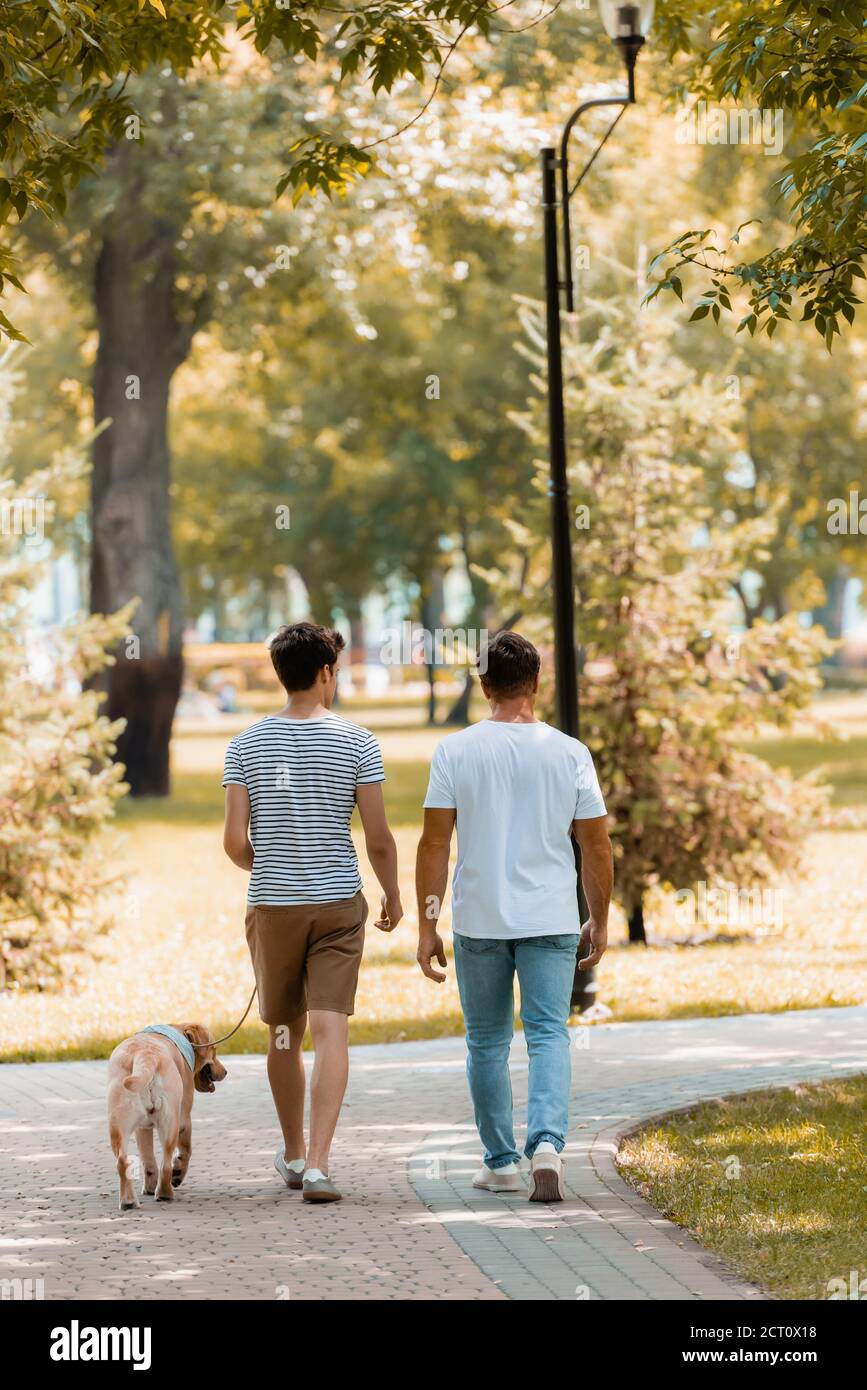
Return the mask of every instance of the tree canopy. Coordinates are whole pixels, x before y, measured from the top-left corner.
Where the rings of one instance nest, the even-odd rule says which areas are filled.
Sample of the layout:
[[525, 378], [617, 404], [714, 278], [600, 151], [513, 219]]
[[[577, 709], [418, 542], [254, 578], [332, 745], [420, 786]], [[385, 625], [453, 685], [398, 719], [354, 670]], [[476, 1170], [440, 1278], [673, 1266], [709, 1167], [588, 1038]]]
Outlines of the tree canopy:
[[[294, 0], [103, 0], [97, 5], [56, 0], [0, 0], [0, 165], [0, 227], [20, 222], [32, 208], [53, 217], [64, 213], [70, 190], [139, 117], [130, 90], [130, 77], [167, 62], [180, 76], [203, 64], [217, 68], [233, 42], [248, 44], [261, 54], [276, 47], [298, 63], [315, 65], [328, 85], [363, 82], [374, 92], [391, 92], [404, 78], [423, 85], [413, 121], [431, 102], [458, 47], [475, 36], [492, 43], [504, 27], [514, 37], [549, 20], [559, 7], [538, 11], [511, 0], [393, 0], [341, 6]], [[738, 328], [772, 333], [797, 304], [829, 345], [854, 316], [867, 241], [867, 134], [862, 125], [867, 88], [867, 45], [861, 0], [724, 0], [659, 0], [655, 32], [672, 59], [672, 93], [782, 110], [803, 146], [790, 159], [777, 184], [795, 222], [795, 236], [781, 244], [761, 247], [749, 216], [723, 246], [710, 228], [682, 232], [656, 260], [663, 270], [649, 297], [664, 289], [683, 297], [683, 271], [696, 272], [704, 285], [692, 317], [716, 320], [734, 309], [732, 289], [744, 292], [748, 306]], [[368, 173], [399, 124], [361, 141], [337, 112], [333, 120], [287, 131], [282, 171], [275, 182], [276, 194], [342, 193], [353, 180]], [[0, 248], [0, 283], [19, 284], [10, 247]], [[18, 334], [0, 310], [0, 333]]]
[[[683, 299], [682, 274], [694, 271], [703, 288], [692, 313], [693, 321], [711, 315], [714, 321], [733, 311], [732, 293], [741, 291], [747, 308], [737, 327], [752, 334], [764, 329], [769, 336], [800, 307], [803, 321], [811, 321], [830, 349], [842, 326], [852, 325], [859, 302], [854, 281], [865, 279], [864, 260], [867, 255], [867, 130], [863, 121], [867, 94], [867, 20], [861, 0], [676, 0], [666, 0], [660, 7], [659, 26], [672, 58], [683, 53], [688, 60], [677, 79], [677, 94], [781, 112], [795, 147], [775, 185], [794, 225], [794, 235], [782, 244], [761, 247], [761, 234], [752, 222], [742, 222], [723, 245], [714, 229], [694, 229], [681, 233], [653, 263], [665, 268], [647, 298], [666, 290]], [[753, 255], [742, 254], [747, 245], [757, 245]]]
[[[421, 0], [414, 4], [389, 0], [336, 10], [332, 5], [288, 0], [249, 0], [232, 6], [223, 0], [101, 0], [94, 5], [63, 0], [0, 0], [0, 167], [0, 227], [23, 219], [31, 209], [52, 217], [64, 214], [71, 188], [100, 162], [110, 144], [121, 139], [139, 117], [129, 89], [130, 77], [167, 62], [180, 76], [205, 63], [218, 68], [234, 34], [262, 54], [273, 44], [302, 62], [333, 61], [338, 79], [362, 72], [374, 91], [389, 91], [405, 73], [421, 82], [428, 67], [441, 68], [471, 26], [485, 33], [497, 5], [491, 0]], [[342, 190], [350, 178], [368, 169], [371, 160], [363, 151], [320, 130], [286, 142], [288, 168], [277, 191], [292, 183], [298, 192]], [[0, 290], [6, 282], [20, 288], [11, 250], [0, 247]], [[21, 335], [0, 312], [0, 329], [13, 338]]]

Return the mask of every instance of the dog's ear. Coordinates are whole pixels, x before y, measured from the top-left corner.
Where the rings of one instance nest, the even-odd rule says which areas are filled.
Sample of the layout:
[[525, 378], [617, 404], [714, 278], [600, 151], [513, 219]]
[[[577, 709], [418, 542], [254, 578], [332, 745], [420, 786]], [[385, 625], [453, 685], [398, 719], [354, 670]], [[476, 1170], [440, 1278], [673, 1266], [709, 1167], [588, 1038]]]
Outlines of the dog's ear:
[[180, 1030], [190, 1043], [195, 1047], [197, 1047], [203, 1052], [205, 1048], [211, 1041], [211, 1036], [207, 1029], [202, 1025], [197, 1023], [190, 1023], [181, 1025]]
[[211, 1093], [214, 1089], [214, 1085], [208, 1074], [203, 1074], [203, 1070], [208, 1064], [213, 1052], [211, 1033], [201, 1024], [192, 1023], [181, 1026], [180, 1030], [194, 1048], [195, 1060], [193, 1075], [195, 1089], [202, 1093]]

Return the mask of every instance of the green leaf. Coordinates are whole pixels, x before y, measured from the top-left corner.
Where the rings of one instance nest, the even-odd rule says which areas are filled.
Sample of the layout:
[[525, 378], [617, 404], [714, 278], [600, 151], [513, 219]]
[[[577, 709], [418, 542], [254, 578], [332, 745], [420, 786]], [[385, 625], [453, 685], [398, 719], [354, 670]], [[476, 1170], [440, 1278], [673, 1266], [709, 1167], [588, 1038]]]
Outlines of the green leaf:
[[0, 327], [7, 337], [14, 341], [25, 343], [30, 345], [30, 340], [18, 330], [14, 326], [2, 311], [0, 311]]

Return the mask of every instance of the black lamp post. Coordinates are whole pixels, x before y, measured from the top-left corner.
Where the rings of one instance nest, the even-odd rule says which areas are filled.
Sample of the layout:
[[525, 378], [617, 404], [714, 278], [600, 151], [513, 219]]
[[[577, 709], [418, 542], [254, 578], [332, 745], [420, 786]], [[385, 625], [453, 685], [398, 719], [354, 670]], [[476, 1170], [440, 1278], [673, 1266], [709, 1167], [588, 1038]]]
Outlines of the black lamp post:
[[[592, 99], [580, 105], [571, 115], [564, 128], [558, 151], [548, 146], [541, 151], [546, 299], [549, 431], [550, 435], [550, 481], [557, 719], [561, 731], [578, 738], [580, 727], [570, 510], [567, 471], [564, 395], [561, 340], [561, 301], [569, 313], [574, 309], [570, 212], [570, 201], [628, 106], [635, 101], [634, 68], [653, 16], [654, 0], [620, 3], [616, 0], [598, 0], [601, 16], [607, 32], [620, 49], [627, 69], [628, 89], [626, 96]], [[618, 107], [619, 111], [575, 181], [570, 185], [568, 150], [572, 128], [589, 109], [603, 106]], [[572, 1001], [573, 1008], [586, 1009], [592, 1003], [597, 987], [593, 972], [576, 972]], [[578, 895], [582, 922], [588, 913], [581, 883], [580, 852], [575, 844]], [[562, 234], [562, 275], [560, 267], [560, 238]]]

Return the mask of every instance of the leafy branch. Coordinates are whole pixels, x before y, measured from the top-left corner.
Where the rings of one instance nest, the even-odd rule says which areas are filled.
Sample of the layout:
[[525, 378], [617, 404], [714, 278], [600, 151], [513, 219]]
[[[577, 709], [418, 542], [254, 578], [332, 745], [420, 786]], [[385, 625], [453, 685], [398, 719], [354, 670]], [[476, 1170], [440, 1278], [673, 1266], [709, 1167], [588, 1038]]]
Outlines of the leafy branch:
[[655, 257], [649, 272], [661, 271], [644, 302], [668, 291], [683, 299], [683, 272], [692, 271], [703, 283], [689, 322], [735, 312], [731, 296], [737, 291], [748, 303], [736, 330], [773, 335], [781, 322], [792, 318], [796, 305], [822, 336], [829, 352], [843, 320], [852, 325], [859, 302], [853, 281], [865, 278], [863, 263], [867, 255], [867, 132], [857, 124], [867, 93], [867, 51], [863, 5], [859, 0], [837, 0], [833, 6], [821, 0], [731, 0], [725, 5], [706, 0], [687, 6], [683, 0], [662, 0], [661, 29], [671, 56], [683, 52], [690, 60], [685, 82], [693, 95], [788, 113], [801, 122], [812, 120], [817, 137], [807, 151], [790, 160], [775, 187], [787, 206], [796, 234], [790, 242], [749, 260], [740, 260], [732, 253], [748, 220], [739, 227], [723, 252], [708, 231], [686, 231]]

